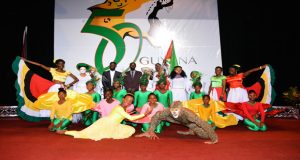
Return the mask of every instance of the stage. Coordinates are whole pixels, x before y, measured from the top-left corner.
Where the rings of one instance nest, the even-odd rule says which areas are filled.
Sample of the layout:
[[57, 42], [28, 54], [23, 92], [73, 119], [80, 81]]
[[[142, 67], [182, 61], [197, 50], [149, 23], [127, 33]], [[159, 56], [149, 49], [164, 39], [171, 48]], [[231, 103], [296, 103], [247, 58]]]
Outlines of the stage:
[[[219, 143], [214, 145], [208, 145], [203, 143], [205, 140], [200, 139], [195, 136], [182, 136], [176, 134], [176, 130], [185, 130], [184, 127], [173, 124], [165, 129], [159, 136], [160, 140], [152, 140], [144, 138], [137, 138], [133, 137], [122, 140], [118, 140], [106, 139], [98, 141], [75, 139], [71, 136], [60, 135], [47, 131], [48, 121], [36, 123], [29, 122], [15, 118], [2, 118], [0, 121], [0, 150], [1, 160], [9, 160], [20, 159], [31, 160], [35, 159], [50, 160], [56, 160], [67, 159], [78, 160], [82, 159], [91, 160], [95, 159], [124, 160], [142, 159], [145, 160], [161, 159], [176, 160], [182, 159], [186, 160], [195, 159], [222, 159], [226, 160], [231, 159], [273, 159], [287, 159], [289, 160], [300, 159], [299, 151], [300, 145], [300, 121], [295, 119], [268, 118], [266, 122], [268, 126], [267, 132], [254, 132], [247, 129], [241, 124], [234, 126], [216, 130], [219, 137]], [[69, 128], [79, 130], [85, 127], [79, 124], [73, 124]], [[136, 134], [141, 133], [138, 127]]]

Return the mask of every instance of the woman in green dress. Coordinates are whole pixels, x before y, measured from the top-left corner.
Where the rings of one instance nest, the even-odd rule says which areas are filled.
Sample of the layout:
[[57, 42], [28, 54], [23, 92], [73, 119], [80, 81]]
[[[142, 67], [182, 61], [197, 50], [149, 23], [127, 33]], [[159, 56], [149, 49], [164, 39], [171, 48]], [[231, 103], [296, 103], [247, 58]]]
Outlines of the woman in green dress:
[[121, 104], [124, 97], [127, 93], [128, 92], [124, 89], [122, 89], [122, 87], [124, 83], [122, 78], [120, 78], [116, 79], [113, 83], [114, 90], [113, 91], [113, 98], [117, 99]]
[[135, 109], [139, 114], [141, 110], [145, 103], [146, 104], [148, 101], [148, 97], [151, 92], [149, 91], [147, 91], [147, 86], [149, 81], [148, 78], [148, 74], [146, 73], [144, 73], [141, 77], [139, 81], [140, 85], [140, 90], [135, 92], [134, 95], [134, 103]]
[[[96, 111], [94, 111], [90, 109], [88, 110], [87, 110], [82, 113], [82, 117], [84, 125], [87, 126], [91, 125], [93, 123], [97, 120], [99, 119], [99, 113]], [[86, 82], [86, 87], [88, 91], [87, 94], [91, 95], [93, 99], [93, 100], [95, 103], [99, 103], [101, 99], [101, 95], [97, 92], [95, 90], [96, 85], [96, 81], [92, 80]]]
[[[158, 102], [159, 102], [164, 105], [165, 108], [169, 108], [173, 101], [173, 98], [172, 91], [166, 89], [165, 84], [166, 86], [166, 78], [165, 76], [161, 76], [158, 82], [157, 81], [158, 87], [158, 89], [154, 91], [154, 93], [158, 98]], [[166, 126], [170, 126], [170, 123], [169, 122], [165, 122]]]
[[205, 94], [204, 92], [201, 92], [202, 85], [200, 81], [196, 81], [193, 85], [193, 86], [195, 90], [196, 91], [191, 92], [189, 99], [191, 100], [192, 99], [202, 98]]

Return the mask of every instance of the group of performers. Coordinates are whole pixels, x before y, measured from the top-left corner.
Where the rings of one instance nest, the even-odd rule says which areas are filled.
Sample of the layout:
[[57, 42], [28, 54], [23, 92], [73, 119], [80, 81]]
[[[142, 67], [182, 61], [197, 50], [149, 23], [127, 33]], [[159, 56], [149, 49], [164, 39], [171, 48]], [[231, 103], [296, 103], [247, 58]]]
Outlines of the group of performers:
[[[142, 134], [136, 136], [138, 137], [159, 138], [156, 136], [173, 123], [181, 124], [189, 128], [187, 132], [177, 131], [183, 135], [195, 135], [205, 139], [210, 139], [207, 144], [213, 144], [219, 142], [214, 129], [237, 125], [239, 120], [243, 120], [248, 129], [254, 131], [266, 131], [265, 117], [271, 107], [273, 93], [272, 86], [272, 68], [268, 65], [264, 65], [239, 74], [239, 66], [235, 65], [229, 68], [230, 75], [226, 76], [222, 75], [222, 66], [215, 67], [215, 75], [211, 77], [211, 83], [208, 92], [203, 90], [201, 80], [202, 73], [198, 71], [192, 71], [189, 79], [181, 66], [176, 66], [172, 71], [168, 71], [168, 67], [164, 67], [160, 64], [155, 64], [155, 71], [149, 68], [142, 68], [143, 73], [138, 76], [137, 87], [133, 86], [133, 80], [126, 80], [127, 76], [139, 75], [139, 71], [135, 71], [135, 63], [130, 64], [131, 71], [128, 75], [115, 71], [116, 65], [113, 61], [110, 65], [110, 83], [106, 81], [107, 77], [98, 73], [96, 68], [84, 63], [79, 63], [76, 67], [80, 73], [78, 77], [64, 69], [65, 61], [61, 59], [56, 60], [54, 69], [23, 58], [17, 57], [13, 64], [13, 69], [18, 78], [16, 82], [17, 98], [19, 103], [18, 112], [19, 116], [30, 121], [50, 120], [49, 130], [61, 134], [69, 135], [78, 138], [97, 140], [105, 138], [121, 139], [131, 137], [135, 132], [135, 127], [141, 125]], [[31, 71], [24, 62], [39, 66], [50, 72], [53, 77], [52, 81], [45, 79]], [[251, 73], [260, 70], [264, 71], [259, 81], [250, 87], [244, 87], [243, 79]], [[68, 131], [69, 124], [81, 122], [87, 127], [80, 131]], [[66, 85], [66, 80], [70, 76], [74, 80]]]

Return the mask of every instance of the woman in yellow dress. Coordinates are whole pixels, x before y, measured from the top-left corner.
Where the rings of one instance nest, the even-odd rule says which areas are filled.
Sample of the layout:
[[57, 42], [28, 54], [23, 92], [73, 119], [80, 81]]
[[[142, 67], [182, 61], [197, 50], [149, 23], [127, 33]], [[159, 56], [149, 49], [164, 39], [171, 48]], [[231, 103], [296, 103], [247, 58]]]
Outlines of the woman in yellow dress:
[[201, 119], [207, 122], [213, 126], [214, 127], [223, 128], [227, 126], [236, 125], [238, 124], [238, 120], [232, 115], [220, 115], [218, 112], [223, 110], [225, 105], [224, 104], [222, 101], [215, 101], [211, 100], [209, 95], [204, 95], [202, 98], [194, 99], [188, 101], [184, 101], [183, 104], [184, 107], [189, 109], [196, 113], [200, 118]]
[[97, 141], [105, 138], [120, 139], [128, 138], [129, 137], [135, 133], [135, 129], [133, 127], [126, 125], [120, 123], [125, 119], [125, 118], [132, 121], [144, 117], [144, 114], [140, 114], [135, 116], [130, 115], [124, 110], [132, 104], [134, 98], [133, 94], [129, 93], [127, 93], [123, 99], [121, 105], [116, 106], [108, 116], [100, 119], [95, 122], [90, 126], [80, 131], [66, 131], [65, 134], [68, 135], [75, 137], [73, 138], [91, 139]]
[[53, 105], [51, 109], [51, 113], [50, 118], [51, 122], [48, 128], [51, 131], [55, 131], [60, 134], [60, 132], [66, 130], [67, 126], [72, 123], [72, 106], [71, 102], [67, 101], [66, 98], [67, 94], [66, 90], [63, 89], [65, 88], [60, 88], [58, 92], [58, 94], [59, 100], [55, 103]]

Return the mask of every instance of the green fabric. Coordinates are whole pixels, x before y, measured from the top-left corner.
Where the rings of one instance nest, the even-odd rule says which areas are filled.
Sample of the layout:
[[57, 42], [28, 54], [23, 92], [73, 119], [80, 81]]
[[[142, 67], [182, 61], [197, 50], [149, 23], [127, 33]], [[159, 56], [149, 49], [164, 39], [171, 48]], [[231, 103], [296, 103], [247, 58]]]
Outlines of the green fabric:
[[[160, 122], [159, 125], [156, 126], [156, 128], [154, 132], [157, 133], [161, 133], [163, 129], [164, 123], [165, 122]], [[142, 129], [141, 127], [142, 132], [147, 132], [148, 131], [150, 127], [150, 123], [143, 123], [142, 125]]]
[[223, 87], [222, 82], [225, 78], [226, 80], [226, 76], [222, 76], [224, 75], [217, 77], [216, 76], [212, 76], [211, 79], [211, 86], [212, 88]]
[[[16, 90], [16, 99], [18, 103], [18, 107], [17, 107], [16, 111], [19, 117], [20, 117], [25, 120], [33, 122], [38, 122], [44, 120], [48, 120], [51, 118], [47, 117], [37, 117], [31, 116], [22, 111], [21, 109], [24, 105], [25, 104], [24, 99], [21, 95], [20, 97], [21, 87], [19, 83], [18, 84], [18, 79], [16, 79], [14, 86]], [[18, 74], [20, 67], [19, 69], [19, 65], [21, 58], [22, 57], [17, 56], [15, 60], [13, 61], [12, 65], [12, 69], [14, 73], [18, 76], [17, 74]]]
[[[261, 127], [258, 126], [250, 120], [248, 119], [244, 119], [244, 123], [248, 128], [249, 130], [256, 131], [260, 131], [258, 130], [262, 131], [266, 131], [267, 129], [266, 125], [265, 124]], [[255, 121], [259, 123], [260, 123], [260, 121], [256, 119]]]
[[94, 102], [96, 103], [100, 102], [101, 98], [101, 95], [98, 93], [96, 92], [90, 95], [92, 96]]
[[[207, 123], [211, 125], [212, 124], [214, 124], [214, 122], [210, 120], [209, 119]], [[216, 125], [214, 125], [213, 129], [215, 130], [216, 129]]]
[[149, 91], [144, 92], [140, 91], [136, 91], [134, 95], [134, 106], [138, 108], [142, 108], [144, 104], [146, 104], [148, 101], [148, 97], [151, 92]]
[[49, 129], [51, 130], [50, 131], [65, 130], [67, 129], [67, 126], [71, 124], [71, 121], [67, 119], [63, 119], [55, 118], [54, 119], [50, 121], [53, 123], [53, 127]]
[[196, 99], [201, 98], [206, 94], [204, 92], [200, 92], [198, 95], [196, 92], [192, 92], [190, 95], [189, 99], [191, 100], [192, 99]]
[[99, 119], [99, 112], [90, 110], [85, 110], [87, 111], [82, 112], [82, 119], [85, 126], [89, 126]]
[[150, 76], [146, 73], [145, 73], [140, 77], [139, 82], [140, 85], [144, 85], [147, 86], [149, 82], [148, 77]]
[[275, 77], [275, 72], [271, 65], [268, 65], [270, 71], [271, 81], [272, 88], [271, 95], [271, 100], [270, 104], [274, 104], [273, 103], [276, 97], [276, 93], [274, 87], [273, 86], [275, 82], [276, 76]]
[[124, 120], [121, 122], [121, 124], [126, 125], [130, 125], [134, 127], [138, 126], [137, 125], [137, 123], [132, 122]]
[[113, 98], [117, 99], [121, 104], [124, 97], [127, 93], [128, 92], [124, 89], [121, 89], [121, 90], [117, 92], [114, 90], [113, 94]]
[[[95, 111], [89, 110], [85, 110], [87, 111], [82, 112], [82, 119], [85, 126], [89, 126], [99, 119], [99, 113]], [[90, 95], [92, 96], [94, 102], [96, 103], [100, 102], [101, 98], [100, 94], [96, 92]]]
[[169, 90], [164, 93], [164, 94], [157, 90], [155, 90], [154, 93], [158, 98], [158, 102], [159, 102], [164, 105], [165, 108], [169, 108], [169, 107], [173, 101], [173, 99], [172, 92]]

